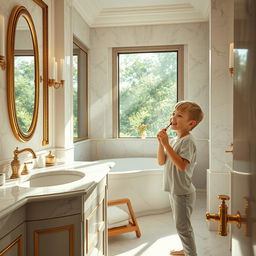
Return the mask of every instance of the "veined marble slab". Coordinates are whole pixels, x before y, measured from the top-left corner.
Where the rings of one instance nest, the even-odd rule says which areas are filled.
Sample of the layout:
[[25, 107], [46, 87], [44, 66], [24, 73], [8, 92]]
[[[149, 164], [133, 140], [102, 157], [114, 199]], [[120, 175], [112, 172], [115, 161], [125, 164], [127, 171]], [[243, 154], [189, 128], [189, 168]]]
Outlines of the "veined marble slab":
[[[5, 185], [0, 187], [0, 218], [4, 216], [25, 204], [29, 201], [55, 197], [65, 197], [76, 194], [82, 193], [86, 193], [100, 181], [103, 177], [107, 175], [111, 167], [111, 163], [105, 163], [101, 164], [96, 161], [92, 162], [76, 161], [70, 164], [64, 164], [56, 166], [51, 167], [41, 168], [31, 170], [29, 174], [18, 179], [11, 180], [7, 180]], [[29, 175], [32, 175], [41, 172], [45, 172], [43, 173], [59, 170], [65, 170], [69, 170], [67, 169], [73, 170], [75, 169], [85, 173], [85, 177], [81, 178], [81, 179], [74, 182], [54, 186], [36, 187], [25, 187], [21, 186], [23, 181], [27, 179]]]

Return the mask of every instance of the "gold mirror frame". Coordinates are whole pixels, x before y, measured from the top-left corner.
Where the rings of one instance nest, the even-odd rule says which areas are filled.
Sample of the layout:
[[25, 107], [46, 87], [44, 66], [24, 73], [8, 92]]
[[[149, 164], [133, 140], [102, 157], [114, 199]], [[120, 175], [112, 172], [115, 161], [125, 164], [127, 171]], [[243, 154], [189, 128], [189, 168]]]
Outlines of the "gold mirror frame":
[[[16, 6], [12, 11], [9, 19], [7, 37], [7, 91], [7, 99], [9, 118], [12, 130], [16, 138], [20, 141], [25, 142], [30, 140], [34, 134], [38, 118], [39, 98], [39, 62], [38, 45], [35, 27], [31, 16], [27, 9], [23, 6]], [[15, 36], [16, 28], [18, 20], [21, 16], [25, 18], [28, 24], [30, 30], [33, 43], [33, 47], [35, 64], [35, 88], [34, 109], [32, 121], [30, 126], [27, 132], [23, 132], [20, 128], [18, 122], [16, 110], [15, 98], [14, 79], [14, 56]]]
[[33, 0], [33, 3], [34, 2], [42, 8], [42, 12], [43, 32], [42, 30], [43, 36], [43, 136], [42, 145], [44, 146], [48, 144], [49, 144], [49, 110], [48, 106], [49, 106], [48, 85], [48, 7], [46, 3], [45, 4], [43, 0]]

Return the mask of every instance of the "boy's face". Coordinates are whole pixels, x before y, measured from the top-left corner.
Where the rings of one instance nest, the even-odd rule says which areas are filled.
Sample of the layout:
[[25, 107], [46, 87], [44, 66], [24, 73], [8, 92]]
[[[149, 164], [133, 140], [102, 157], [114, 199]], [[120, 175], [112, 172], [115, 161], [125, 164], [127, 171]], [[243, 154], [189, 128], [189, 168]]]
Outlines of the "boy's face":
[[191, 120], [189, 116], [189, 112], [187, 111], [182, 111], [175, 109], [170, 119], [170, 122], [172, 122], [171, 128], [174, 130], [181, 131], [189, 131], [195, 126], [196, 122], [195, 120]]

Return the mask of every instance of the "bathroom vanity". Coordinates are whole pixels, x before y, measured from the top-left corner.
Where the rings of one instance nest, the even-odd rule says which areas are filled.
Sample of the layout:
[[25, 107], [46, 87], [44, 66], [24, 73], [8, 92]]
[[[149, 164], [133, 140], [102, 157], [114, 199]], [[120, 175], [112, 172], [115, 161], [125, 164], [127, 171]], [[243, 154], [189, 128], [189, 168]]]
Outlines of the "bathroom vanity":
[[[26, 256], [54, 256], [58, 255], [65, 256], [82, 256], [80, 255], [92, 256], [107, 255], [107, 226], [106, 217], [107, 195], [107, 177], [110, 166], [107, 164], [88, 164], [88, 162], [76, 162], [72, 165], [63, 167], [58, 169], [61, 173], [61, 169], [74, 171], [78, 170], [85, 173], [85, 177], [81, 180], [60, 185], [40, 187], [39, 186], [31, 187], [23, 180], [10, 181], [5, 187], [0, 187], [0, 255], [3, 256]], [[53, 167], [51, 170], [46, 169], [49, 174], [56, 172]]]

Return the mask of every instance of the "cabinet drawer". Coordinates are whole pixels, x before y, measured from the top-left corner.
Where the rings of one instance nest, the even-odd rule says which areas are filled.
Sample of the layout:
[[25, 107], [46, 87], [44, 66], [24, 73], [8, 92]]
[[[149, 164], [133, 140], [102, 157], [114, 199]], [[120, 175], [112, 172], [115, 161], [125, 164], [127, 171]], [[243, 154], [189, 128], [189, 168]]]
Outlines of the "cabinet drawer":
[[101, 201], [92, 211], [85, 219], [85, 228], [86, 232], [85, 237], [85, 245], [86, 255], [90, 256], [93, 255], [103, 255], [104, 250], [105, 228], [105, 199], [102, 199]]
[[85, 195], [84, 198], [84, 213], [88, 213], [90, 214], [95, 208], [99, 203], [100, 202], [102, 201], [105, 196], [106, 187], [107, 183], [106, 182], [107, 180], [105, 176], [100, 182], [92, 191], [90, 194], [91, 195]]
[[26, 217], [27, 221], [33, 221], [45, 219], [49, 219], [59, 217], [71, 216], [72, 215], [81, 214], [82, 210], [82, 196], [74, 196], [72, 197], [61, 198], [55, 199], [45, 199], [40, 201], [32, 202], [28, 203], [26, 209]]

